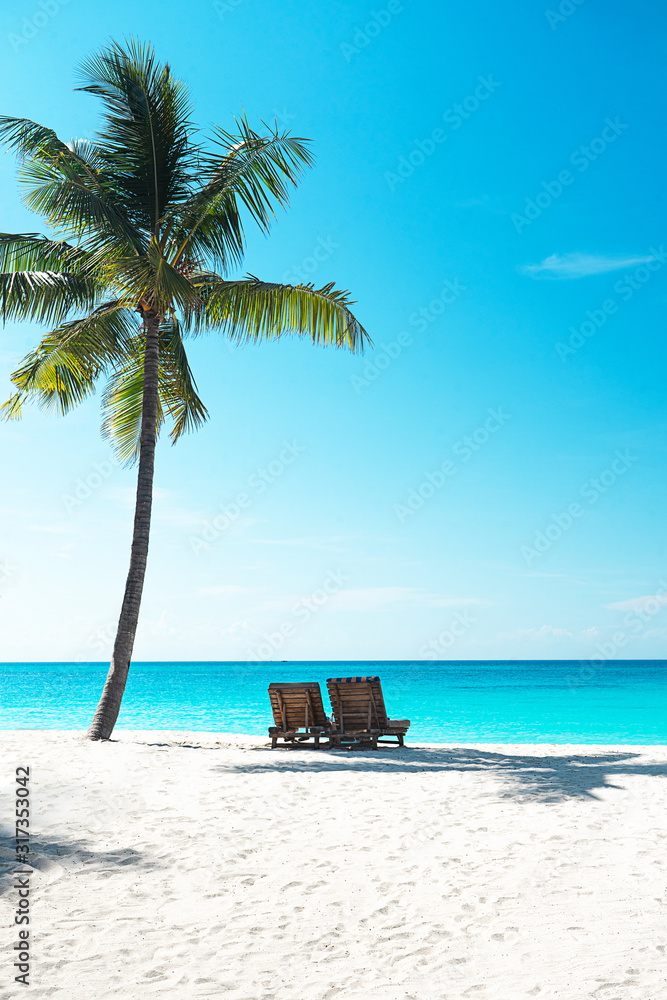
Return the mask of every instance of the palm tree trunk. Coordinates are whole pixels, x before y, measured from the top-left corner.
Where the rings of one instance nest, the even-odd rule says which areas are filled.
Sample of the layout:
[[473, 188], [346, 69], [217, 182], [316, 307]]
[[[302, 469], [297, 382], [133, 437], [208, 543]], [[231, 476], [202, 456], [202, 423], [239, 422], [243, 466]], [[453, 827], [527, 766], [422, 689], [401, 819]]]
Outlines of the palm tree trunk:
[[134, 526], [130, 564], [112, 657], [104, 689], [88, 734], [89, 739], [109, 739], [118, 716], [129, 670], [141, 603], [149, 543], [152, 503], [158, 396], [159, 334], [160, 316], [150, 314], [144, 315], [144, 326], [146, 334], [141, 435]]

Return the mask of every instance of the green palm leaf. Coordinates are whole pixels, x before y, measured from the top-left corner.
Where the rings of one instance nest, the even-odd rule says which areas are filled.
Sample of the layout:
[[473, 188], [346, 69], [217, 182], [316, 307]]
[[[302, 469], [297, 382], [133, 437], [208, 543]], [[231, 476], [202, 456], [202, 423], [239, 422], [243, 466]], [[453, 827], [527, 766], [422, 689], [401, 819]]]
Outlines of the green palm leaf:
[[288, 333], [309, 337], [314, 344], [347, 348], [354, 352], [361, 351], [369, 341], [368, 335], [351, 311], [352, 301], [346, 291], [338, 290], [330, 283], [317, 290], [311, 285], [288, 285], [265, 282], [254, 276], [250, 275], [243, 279], [225, 282], [215, 276], [195, 278], [193, 283], [204, 303], [186, 314], [186, 325], [195, 333], [214, 327], [220, 328], [237, 342], [272, 340]]
[[244, 117], [236, 120], [237, 134], [215, 129], [216, 144], [223, 155], [202, 154], [200, 158], [200, 175], [206, 182], [183, 204], [166, 217], [166, 232], [176, 250], [176, 260], [184, 256], [207, 259], [227, 271], [242, 260], [244, 240], [240, 209], [243, 204], [260, 227], [267, 232], [274, 213], [273, 203], [287, 208], [290, 186], [296, 185], [301, 170], [313, 162], [305, 141], [276, 130], [263, 135], [251, 129]]
[[35, 234], [8, 234], [0, 233], [0, 271], [60, 271], [65, 267], [67, 271], [79, 273], [86, 271], [87, 256], [81, 247], [73, 246], [63, 241], [54, 241]]
[[0, 273], [0, 298], [3, 320], [30, 320], [49, 324], [62, 322], [75, 309], [93, 308], [100, 299], [104, 290], [94, 278], [82, 275], [42, 271], [16, 272]]
[[192, 172], [196, 165], [196, 148], [191, 141], [190, 104], [185, 86], [172, 77], [168, 66], [160, 66], [151, 47], [131, 40], [124, 47], [116, 43], [85, 61], [81, 69], [83, 84], [79, 89], [101, 97], [104, 107], [104, 129], [95, 146], [105, 166], [105, 176], [111, 183], [116, 199], [140, 227], [155, 235], [161, 218], [166, 208], [186, 198], [189, 193]]
[[182, 434], [196, 431], [208, 418], [208, 411], [198, 395], [196, 384], [191, 371], [181, 336], [179, 325], [175, 320], [166, 330], [160, 342], [160, 398], [163, 409], [173, 419], [173, 427], [170, 434], [173, 445]]
[[[140, 447], [144, 384], [143, 343], [141, 337], [136, 337], [129, 345], [122, 363], [115, 370], [108, 383], [102, 398], [103, 425], [102, 435], [111, 442], [119, 459], [129, 465], [139, 457]], [[194, 431], [205, 422], [208, 416], [206, 408], [199, 397], [176, 322], [166, 324], [160, 332], [159, 345], [159, 401], [156, 430], [160, 429], [168, 415], [174, 423], [170, 435], [173, 444], [184, 433]]]
[[43, 407], [65, 414], [95, 391], [97, 379], [110, 367], [124, 360], [136, 336], [137, 324], [132, 315], [112, 302], [105, 305], [90, 316], [63, 324], [46, 335], [35, 350], [27, 355], [11, 377], [18, 390], [3, 407], [3, 415], [10, 420], [20, 416], [23, 403], [34, 397]]

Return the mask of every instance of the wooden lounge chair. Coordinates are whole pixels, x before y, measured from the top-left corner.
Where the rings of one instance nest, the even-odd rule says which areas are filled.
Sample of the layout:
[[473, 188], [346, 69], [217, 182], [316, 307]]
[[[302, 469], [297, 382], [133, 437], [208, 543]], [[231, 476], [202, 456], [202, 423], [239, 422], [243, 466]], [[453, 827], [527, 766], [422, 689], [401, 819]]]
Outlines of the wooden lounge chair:
[[275, 725], [269, 728], [269, 735], [272, 741], [272, 748], [276, 747], [279, 739], [292, 743], [302, 743], [314, 739], [314, 747], [319, 747], [321, 737], [328, 734], [330, 727], [324, 708], [319, 682], [298, 682], [296, 683], [271, 683], [268, 689]]
[[[335, 727], [329, 734], [330, 746], [355, 745], [371, 745], [375, 749], [379, 743], [396, 743], [403, 747], [405, 734], [410, 725], [410, 720], [392, 720], [388, 718], [379, 677], [352, 677], [327, 679], [327, 686], [335, 720]], [[385, 736], [394, 736], [396, 740], [381, 740]]]

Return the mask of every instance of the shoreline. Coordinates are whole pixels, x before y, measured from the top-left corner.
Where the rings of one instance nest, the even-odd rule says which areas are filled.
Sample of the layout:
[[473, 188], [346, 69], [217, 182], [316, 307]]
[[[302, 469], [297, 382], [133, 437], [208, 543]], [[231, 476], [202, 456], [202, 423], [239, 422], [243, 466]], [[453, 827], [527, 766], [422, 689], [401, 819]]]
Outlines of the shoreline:
[[[375, 752], [392, 752], [400, 750], [443, 750], [461, 748], [515, 748], [519, 749], [536, 748], [603, 750], [613, 749], [646, 751], [663, 749], [667, 752], [667, 741], [659, 743], [641, 742], [621, 742], [617, 740], [586, 742], [579, 741], [557, 742], [550, 740], [463, 740], [454, 742], [410, 741], [408, 732], [405, 747], [381, 746]], [[170, 745], [177, 746], [183, 742], [197, 739], [212, 746], [208, 748], [225, 748], [234, 746], [260, 749], [270, 747], [270, 737], [256, 734], [234, 733], [224, 731], [189, 729], [138, 729], [116, 726], [110, 739], [101, 743], [151, 742], [160, 737]], [[7, 736], [27, 736], [31, 734], [46, 734], [76, 737], [84, 743], [95, 743], [86, 739], [87, 728], [0, 728], [0, 734]], [[293, 747], [280, 743], [277, 750], [313, 750], [312, 746], [297, 746]]]
[[[31, 767], [31, 942], [35, 956], [30, 979], [32, 997], [43, 1000], [60, 991], [76, 1000], [95, 994], [98, 1000], [141, 1000], [145, 997], [223, 997], [234, 1000], [455, 1000], [468, 995], [488, 1000], [573, 1000], [604, 995], [608, 1000], [659, 997], [664, 990], [667, 941], [661, 877], [666, 872], [667, 747], [632, 744], [427, 744], [367, 751], [270, 750], [263, 738], [186, 730], [118, 730], [108, 742], [86, 741], [85, 731], [5, 730], [0, 738], [2, 814], [9, 817], [7, 791], [17, 766]], [[1, 895], [14, 908], [12, 832], [3, 827]], [[8, 962], [0, 978], [0, 1000], [17, 997]], [[8, 955], [15, 939], [8, 919], [0, 933]]]

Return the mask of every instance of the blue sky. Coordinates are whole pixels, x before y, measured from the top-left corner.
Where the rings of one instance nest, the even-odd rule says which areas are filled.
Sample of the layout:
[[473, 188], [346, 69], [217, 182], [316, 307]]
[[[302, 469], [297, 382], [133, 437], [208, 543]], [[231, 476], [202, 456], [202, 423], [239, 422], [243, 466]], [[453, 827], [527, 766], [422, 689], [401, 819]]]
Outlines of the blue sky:
[[[270, 280], [334, 281], [351, 292], [375, 346], [361, 358], [295, 341], [237, 349], [217, 337], [191, 343], [191, 362], [212, 419], [197, 435], [158, 448], [155, 520], [136, 659], [603, 658], [664, 657], [667, 589], [664, 365], [667, 298], [664, 155], [666, 14], [650, 2], [474, 2], [454, 6], [414, 0], [322, 4], [236, 0], [105, 4], [19, 0], [2, 19], [2, 112], [50, 124], [64, 139], [92, 134], [98, 118], [95, 98], [72, 92], [78, 61], [107, 40], [131, 34], [150, 41], [190, 87], [199, 124], [228, 126], [244, 108], [251, 121], [272, 119], [313, 141], [317, 159], [268, 239], [250, 230], [245, 269]], [[94, 399], [64, 420], [31, 410], [21, 423], [1, 424], [0, 608], [4, 659], [103, 659], [109, 655], [127, 567], [135, 472], [118, 469], [99, 433], [99, 402]], [[21, 206], [12, 158], [0, 156], [2, 230], [38, 232], [43, 226]], [[0, 380], [7, 395], [11, 369], [38, 338], [37, 327], [6, 325], [0, 343]]]

